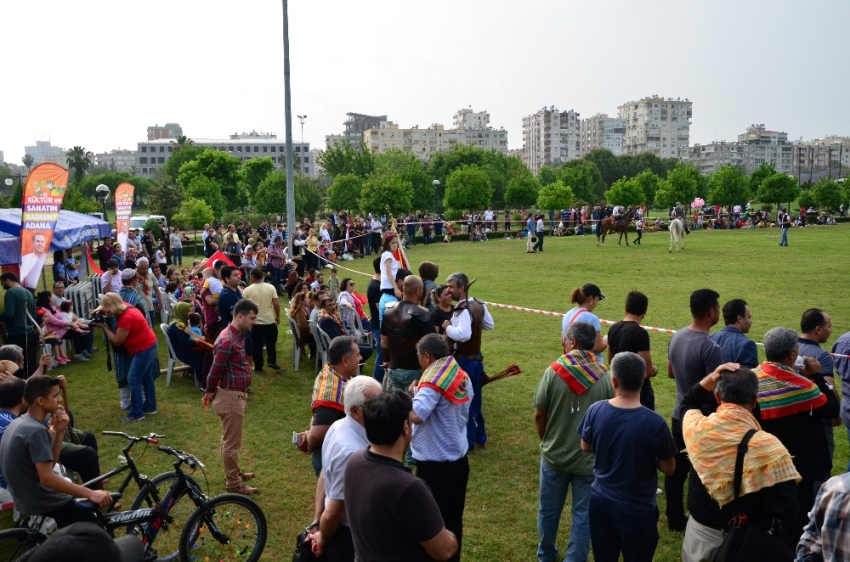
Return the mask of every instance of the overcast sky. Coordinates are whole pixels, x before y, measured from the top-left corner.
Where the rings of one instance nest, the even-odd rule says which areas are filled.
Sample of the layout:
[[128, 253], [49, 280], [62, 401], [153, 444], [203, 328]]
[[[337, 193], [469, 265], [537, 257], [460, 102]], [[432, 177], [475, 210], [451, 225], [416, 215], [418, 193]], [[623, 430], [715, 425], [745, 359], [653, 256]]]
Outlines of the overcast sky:
[[[441, 123], [450, 127], [453, 114], [463, 106], [491, 112], [491, 124], [509, 130], [509, 148], [522, 148], [521, 117], [549, 105], [578, 111], [584, 118], [602, 111], [614, 116], [620, 104], [654, 94], [693, 100], [692, 144], [733, 139], [753, 122], [788, 132], [791, 139], [808, 139], [830, 134], [850, 135], [850, 71], [850, 3], [846, 0], [643, 0], [433, 0], [421, 3], [404, 0], [290, 0], [290, 23], [294, 140], [302, 136], [295, 114], [307, 114], [304, 138], [314, 147], [323, 146], [325, 134], [340, 134], [346, 112], [386, 114], [403, 127]], [[221, 138], [238, 131], [272, 131], [285, 137], [283, 83], [281, 2], [277, 0], [148, 0], [144, 2], [1, 0], [0, 52], [4, 56], [0, 122], [0, 148], [9, 162], [20, 163], [26, 145], [45, 138], [66, 149], [78, 144], [93, 152], [135, 147], [146, 138], [147, 126], [176, 120], [190, 138]]]

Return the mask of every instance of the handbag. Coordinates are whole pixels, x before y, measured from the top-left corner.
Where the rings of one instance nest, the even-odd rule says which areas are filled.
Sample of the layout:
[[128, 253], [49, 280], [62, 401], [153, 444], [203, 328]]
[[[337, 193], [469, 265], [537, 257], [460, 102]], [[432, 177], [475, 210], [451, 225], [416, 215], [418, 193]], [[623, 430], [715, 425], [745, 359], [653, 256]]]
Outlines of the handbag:
[[744, 436], [738, 446], [733, 481], [733, 508], [735, 512], [731, 528], [726, 534], [714, 558], [714, 562], [723, 562], [768, 560], [779, 562], [784, 560], [793, 561], [794, 555], [783, 541], [771, 534], [765, 529], [748, 521], [747, 514], [739, 512], [736, 506], [742, 481], [744, 458], [748, 449], [748, 443], [752, 437], [758, 430], [750, 428]]
[[535, 243], [537, 242], [537, 238], [536, 236], [532, 236], [531, 240], [534, 244]]
[[312, 551], [311, 544], [307, 539], [311, 527], [307, 527], [306, 529], [297, 535], [296, 542], [296, 547], [292, 558], [292, 562], [326, 562], [328, 557], [324, 553], [319, 557], [315, 556]]

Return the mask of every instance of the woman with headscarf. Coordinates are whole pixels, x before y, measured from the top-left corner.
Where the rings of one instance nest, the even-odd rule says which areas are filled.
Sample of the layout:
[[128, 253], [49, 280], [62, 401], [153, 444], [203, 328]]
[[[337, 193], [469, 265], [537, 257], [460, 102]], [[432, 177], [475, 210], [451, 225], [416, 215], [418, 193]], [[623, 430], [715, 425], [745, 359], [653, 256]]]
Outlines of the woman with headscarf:
[[210, 345], [191, 331], [188, 318], [193, 309], [192, 305], [187, 302], [179, 302], [173, 308], [173, 316], [166, 333], [178, 359], [192, 368], [196, 380], [204, 388], [206, 374], [203, 368], [206, 353], [209, 353]]

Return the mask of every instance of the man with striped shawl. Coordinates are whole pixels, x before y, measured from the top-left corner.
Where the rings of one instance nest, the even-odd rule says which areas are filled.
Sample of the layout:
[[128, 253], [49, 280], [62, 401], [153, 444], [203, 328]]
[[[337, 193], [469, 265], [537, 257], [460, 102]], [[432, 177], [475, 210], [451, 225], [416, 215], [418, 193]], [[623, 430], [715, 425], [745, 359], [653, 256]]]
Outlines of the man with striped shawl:
[[534, 395], [535, 423], [541, 441], [540, 482], [538, 521], [539, 541], [537, 555], [539, 562], [553, 562], [559, 557], [556, 542], [560, 519], [566, 500], [568, 489], [572, 488], [572, 522], [565, 560], [572, 562], [586, 561], [590, 550], [589, 504], [593, 479], [594, 456], [582, 452], [578, 427], [588, 407], [593, 403], [615, 397], [610, 374], [605, 365], [597, 361], [593, 348], [596, 342], [596, 328], [589, 323], [578, 321], [568, 327], [565, 337], [565, 353], [546, 369]]

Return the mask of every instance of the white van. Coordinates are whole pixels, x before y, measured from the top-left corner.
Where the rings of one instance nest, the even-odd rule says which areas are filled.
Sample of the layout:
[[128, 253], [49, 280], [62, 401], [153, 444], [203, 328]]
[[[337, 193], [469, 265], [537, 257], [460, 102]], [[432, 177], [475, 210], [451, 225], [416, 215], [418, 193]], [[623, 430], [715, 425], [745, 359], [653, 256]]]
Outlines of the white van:
[[166, 228], [168, 228], [167, 219], [162, 215], [135, 215], [130, 217], [130, 230], [137, 229], [141, 232], [144, 230], [144, 226], [148, 221], [152, 219], [162, 221]]

